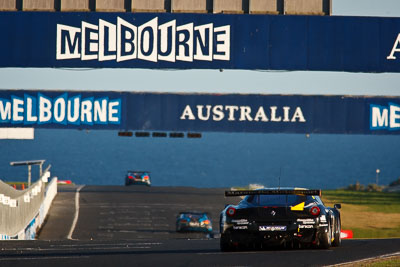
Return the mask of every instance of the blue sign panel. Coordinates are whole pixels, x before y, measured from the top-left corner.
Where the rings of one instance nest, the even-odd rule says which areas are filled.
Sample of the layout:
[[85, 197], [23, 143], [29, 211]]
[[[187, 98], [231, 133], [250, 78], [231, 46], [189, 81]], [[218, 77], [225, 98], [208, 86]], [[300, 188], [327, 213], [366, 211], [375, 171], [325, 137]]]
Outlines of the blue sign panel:
[[326, 133], [349, 134], [400, 134], [400, 97], [366, 97], [285, 95], [199, 94], [167, 94], [116, 92], [33, 91], [0, 91], [0, 127], [24, 127], [47, 128], [82, 129], [104, 129], [152, 131], [249, 132], [272, 133]]
[[40, 67], [107, 68], [193, 69], [308, 70], [362, 72], [400, 72], [400, 18], [304, 16], [202, 14], [127, 13], [57, 12], [0, 12], [0, 34], [3, 40], [0, 44], [0, 67]]
[[74, 92], [49, 92], [19, 91], [0, 91], [0, 127], [23, 127], [46, 128], [72, 128], [85, 129], [89, 128], [98, 129], [119, 129], [124, 123], [122, 116], [122, 98], [121, 94], [115, 93], [108, 93], [100, 94], [84, 92], [80, 93]]

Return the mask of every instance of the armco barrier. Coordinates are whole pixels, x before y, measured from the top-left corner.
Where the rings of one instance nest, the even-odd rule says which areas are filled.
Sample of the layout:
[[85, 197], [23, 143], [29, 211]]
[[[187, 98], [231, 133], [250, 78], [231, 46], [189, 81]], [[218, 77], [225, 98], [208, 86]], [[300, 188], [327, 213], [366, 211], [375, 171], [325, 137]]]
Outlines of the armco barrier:
[[45, 192], [45, 196], [43, 204], [43, 211], [41, 215], [43, 220], [45, 219], [50, 208], [53, 200], [55, 197], [57, 193], [57, 177], [54, 177], [51, 181], [47, 186]]
[[35, 238], [36, 232], [39, 229], [43, 222], [51, 205], [52, 201], [57, 193], [57, 178], [53, 178], [51, 182], [46, 186], [45, 182], [50, 173], [45, 171], [45, 174], [29, 188], [25, 190], [16, 190], [7, 184], [0, 180], [0, 240], [7, 240], [15, 239], [26, 240], [30, 240]]

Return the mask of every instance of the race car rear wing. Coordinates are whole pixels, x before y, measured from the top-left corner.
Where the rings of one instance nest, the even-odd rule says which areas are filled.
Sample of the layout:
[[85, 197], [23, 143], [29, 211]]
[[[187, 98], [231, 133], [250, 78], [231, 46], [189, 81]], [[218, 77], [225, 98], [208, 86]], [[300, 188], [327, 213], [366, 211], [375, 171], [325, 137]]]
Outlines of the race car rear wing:
[[238, 196], [255, 195], [306, 195], [317, 196], [321, 196], [321, 190], [319, 189], [307, 190], [309, 189], [296, 189], [290, 190], [282, 189], [262, 189], [260, 190], [233, 190], [225, 191], [225, 197], [234, 197]]

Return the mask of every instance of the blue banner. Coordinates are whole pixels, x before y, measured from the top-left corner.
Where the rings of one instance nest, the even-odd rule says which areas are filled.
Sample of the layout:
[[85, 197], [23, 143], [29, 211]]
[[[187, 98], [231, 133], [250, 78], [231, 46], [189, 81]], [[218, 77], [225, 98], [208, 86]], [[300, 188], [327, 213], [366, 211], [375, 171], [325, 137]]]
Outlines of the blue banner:
[[111, 92], [43, 91], [4, 90], [0, 92], [0, 127], [23, 127], [46, 128], [75, 129], [105, 129], [142, 131], [225, 132], [293, 133], [375, 134], [400, 134], [400, 97], [324, 96], [284, 95], [203, 94], [182, 94]]
[[0, 67], [107, 68], [191, 69], [305, 70], [361, 72], [400, 72], [400, 18], [305, 16], [202, 14], [151, 13], [43, 12], [0, 12], [0, 35], [3, 39], [0, 43]]

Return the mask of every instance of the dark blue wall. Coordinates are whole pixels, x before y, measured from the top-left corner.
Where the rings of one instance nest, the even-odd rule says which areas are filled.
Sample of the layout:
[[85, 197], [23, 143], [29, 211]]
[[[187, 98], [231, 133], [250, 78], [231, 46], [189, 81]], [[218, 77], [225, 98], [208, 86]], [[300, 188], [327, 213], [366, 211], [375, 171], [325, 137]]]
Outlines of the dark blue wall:
[[0, 94], [0, 127], [25, 127], [75, 129], [105, 129], [128, 130], [161, 131], [241, 132], [280, 133], [327, 133], [350, 134], [400, 134], [400, 97], [366, 97], [283, 95], [203, 94], [168, 94], [113, 92], [42, 91], [2, 90]]
[[[396, 41], [400, 31], [400, 18], [349, 17], [266, 15], [160, 14], [109, 13], [26, 12], [0, 12], [0, 67], [35, 67], [118, 68], [229, 69], [294, 70], [309, 70], [363, 72], [400, 72], [400, 43]], [[65, 53], [66, 46], [77, 49], [81, 53], [82, 39], [86, 40], [85, 50], [89, 56], [99, 54], [95, 47], [98, 43], [97, 38], [106, 40], [104, 47], [106, 56], [115, 55], [116, 48], [111, 47], [117, 43], [121, 44], [123, 55], [128, 55], [141, 48], [145, 56], [155, 50], [154, 62], [147, 59], [131, 59], [119, 62], [115, 59], [100, 61], [96, 59], [82, 60], [82, 53], [75, 59], [57, 59], [57, 24], [83, 29], [83, 22], [93, 24], [84, 30], [87, 38], [83, 38], [81, 31], [72, 36], [65, 31], [59, 31], [60, 53]], [[189, 56], [189, 51], [199, 54], [200, 49], [205, 56], [214, 55], [207, 59], [201, 60], [195, 59], [191, 62], [177, 59], [173, 63], [157, 57], [163, 37], [151, 27], [144, 27], [136, 32], [129, 30], [129, 26], [141, 26], [156, 18], [155, 27], [176, 20], [176, 28], [193, 22], [193, 27], [212, 24], [212, 28], [205, 29], [202, 38], [199, 30], [194, 29], [191, 35], [188, 30], [177, 29], [169, 31], [163, 49], [172, 48], [173, 42], [178, 46], [174, 48], [178, 54], [179, 41], [181, 49], [187, 47], [186, 38], [194, 37], [194, 45], [183, 51]], [[150, 40], [150, 45], [138, 43], [136, 49], [132, 49], [128, 42], [140, 33], [142, 39]], [[89, 29], [100, 25], [100, 19], [112, 24], [110, 28], [106, 28], [103, 39], [97, 36], [99, 29]], [[113, 35], [110, 31], [114, 24], [117, 30], [118, 20], [127, 22], [128, 26], [121, 26], [121, 33]], [[395, 59], [388, 59], [394, 47], [399, 49], [394, 55]], [[224, 26], [229, 27], [229, 32], [216, 28]], [[119, 41], [112, 39], [109, 35], [122, 37]], [[228, 58], [222, 59], [214, 56], [222, 54]], [[179, 34], [180, 37], [172, 38], [172, 32]], [[197, 49], [196, 40], [201, 40], [201, 45]], [[224, 47], [228, 47], [230, 51], [220, 51]], [[160, 42], [152, 42], [156, 36]], [[212, 46], [208, 43], [211, 37]]]

